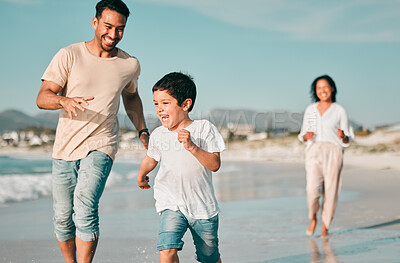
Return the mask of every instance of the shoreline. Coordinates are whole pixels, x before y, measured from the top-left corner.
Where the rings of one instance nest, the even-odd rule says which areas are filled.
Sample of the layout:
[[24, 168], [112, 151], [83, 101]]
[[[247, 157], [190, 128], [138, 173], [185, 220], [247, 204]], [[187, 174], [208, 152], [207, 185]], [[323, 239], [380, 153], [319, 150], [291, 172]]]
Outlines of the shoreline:
[[[237, 161], [244, 162], [261, 162], [284, 163], [293, 163], [304, 164], [305, 149], [305, 145], [298, 142], [292, 138], [282, 138], [270, 140], [247, 142], [235, 142], [227, 143], [227, 149], [221, 153], [221, 157], [222, 161], [233, 162]], [[400, 149], [392, 149], [381, 151], [373, 151], [368, 148], [364, 149], [358, 145], [353, 146], [355, 147], [350, 146], [344, 150], [344, 165], [363, 169], [382, 170], [389, 170], [400, 171]], [[51, 158], [52, 151], [52, 147], [39, 147], [33, 148], [11, 147], [0, 148], [0, 156], [8, 155], [18, 157], [31, 156], [47, 158]], [[146, 153], [145, 149], [141, 147], [138, 149], [119, 149], [115, 160], [134, 158], [142, 159]]]

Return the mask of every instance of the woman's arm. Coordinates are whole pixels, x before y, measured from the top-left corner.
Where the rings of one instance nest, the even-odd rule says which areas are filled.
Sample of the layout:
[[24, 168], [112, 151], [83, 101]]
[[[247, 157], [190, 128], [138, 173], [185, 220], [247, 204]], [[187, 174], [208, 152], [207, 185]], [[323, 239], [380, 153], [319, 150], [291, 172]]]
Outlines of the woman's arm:
[[305, 142], [314, 138], [317, 123], [316, 115], [312, 107], [314, 106], [310, 105], [306, 109], [303, 116], [303, 120], [298, 138], [301, 142]]
[[340, 112], [340, 126], [337, 130], [337, 134], [338, 136], [341, 140], [345, 147], [349, 145], [349, 144], [352, 140], [354, 135], [350, 126], [348, 116], [346, 111], [343, 107], [342, 110]]

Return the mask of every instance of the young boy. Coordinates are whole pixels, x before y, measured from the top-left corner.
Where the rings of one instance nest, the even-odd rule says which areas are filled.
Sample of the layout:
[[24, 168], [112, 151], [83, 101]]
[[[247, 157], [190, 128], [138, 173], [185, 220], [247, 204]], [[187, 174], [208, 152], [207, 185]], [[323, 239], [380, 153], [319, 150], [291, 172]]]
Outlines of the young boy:
[[156, 202], [156, 211], [161, 214], [161, 219], [157, 247], [160, 252], [160, 262], [179, 262], [177, 252], [183, 248], [183, 236], [189, 227], [191, 231], [196, 249], [196, 259], [201, 262], [221, 262], [218, 246], [218, 216], [219, 210], [212, 183], [212, 172], [216, 172], [220, 167], [220, 154], [225, 148], [223, 139], [215, 126], [206, 120], [190, 120], [189, 113], [193, 107], [196, 96], [196, 87], [191, 77], [181, 73], [169, 73], [157, 82], [153, 88], [153, 94], [156, 113], [163, 125], [154, 130], [150, 138], [147, 154], [144, 158], [137, 178], [139, 187], [143, 189], [150, 189], [148, 174], [160, 161], [160, 167], [154, 182], [154, 195]]

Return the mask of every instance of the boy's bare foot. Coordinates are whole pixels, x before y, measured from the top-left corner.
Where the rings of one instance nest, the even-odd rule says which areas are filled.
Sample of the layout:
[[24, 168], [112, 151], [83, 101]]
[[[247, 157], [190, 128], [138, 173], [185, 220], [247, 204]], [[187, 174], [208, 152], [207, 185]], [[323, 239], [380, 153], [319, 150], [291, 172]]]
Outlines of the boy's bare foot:
[[306, 235], [311, 236], [313, 235], [316, 227], [317, 221], [317, 219], [315, 218], [313, 218], [310, 223], [306, 231]]
[[322, 226], [321, 238], [325, 238], [329, 236], [328, 230], [325, 225], [324, 222]]

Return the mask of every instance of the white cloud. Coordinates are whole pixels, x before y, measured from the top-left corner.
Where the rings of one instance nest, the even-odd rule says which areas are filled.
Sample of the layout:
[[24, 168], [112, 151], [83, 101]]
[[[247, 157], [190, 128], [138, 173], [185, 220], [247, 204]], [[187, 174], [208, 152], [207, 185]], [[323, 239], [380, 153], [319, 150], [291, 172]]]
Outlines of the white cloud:
[[400, 42], [400, 0], [341, 0], [331, 1], [309, 0], [203, 0], [139, 0], [145, 3], [180, 6], [195, 10], [202, 14], [227, 23], [245, 27], [256, 28], [268, 31], [282, 33], [290, 39], [310, 41], [367, 42]]

